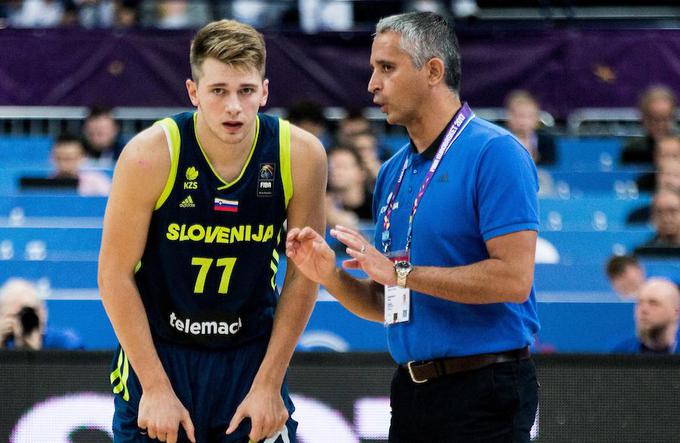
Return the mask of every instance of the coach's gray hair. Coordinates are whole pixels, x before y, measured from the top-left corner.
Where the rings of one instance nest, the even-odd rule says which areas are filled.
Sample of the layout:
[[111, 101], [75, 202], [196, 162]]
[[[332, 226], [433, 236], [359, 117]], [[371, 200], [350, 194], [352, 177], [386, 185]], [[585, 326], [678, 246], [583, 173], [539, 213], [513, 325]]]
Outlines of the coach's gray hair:
[[414, 65], [417, 69], [421, 69], [427, 61], [435, 57], [442, 59], [445, 67], [445, 80], [450, 89], [458, 92], [460, 87], [461, 73], [460, 53], [456, 36], [453, 29], [444, 17], [431, 12], [413, 12], [395, 15], [381, 19], [376, 26], [376, 36], [390, 31], [400, 33], [400, 48], [409, 54]]

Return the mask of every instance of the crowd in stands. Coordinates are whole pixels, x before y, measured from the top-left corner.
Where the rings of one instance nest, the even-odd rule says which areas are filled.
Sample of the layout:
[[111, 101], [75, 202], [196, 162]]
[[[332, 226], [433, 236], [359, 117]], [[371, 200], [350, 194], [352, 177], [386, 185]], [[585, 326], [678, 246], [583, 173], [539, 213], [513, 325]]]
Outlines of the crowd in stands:
[[378, 17], [378, 9], [382, 15], [411, 10], [427, 10], [450, 16], [466, 17], [474, 15], [478, 10], [476, 0], [380, 0], [380, 8], [375, 7], [376, 1], [339, 0], [116, 0], [8, 0], [0, 4], [0, 24], [20, 28], [42, 28], [62, 26], [81, 26], [87, 28], [110, 28], [153, 27], [161, 29], [183, 29], [198, 28], [216, 18], [233, 18], [257, 27], [282, 26], [296, 27], [310, 33], [321, 31], [345, 31], [354, 29], [360, 23], [374, 23]]
[[[677, 332], [678, 309], [673, 303], [677, 276], [648, 275], [639, 257], [652, 256], [680, 257], [680, 139], [676, 132], [676, 98], [671, 90], [662, 86], [653, 86], [642, 93], [640, 103], [641, 126], [646, 132], [641, 138], [629, 141], [621, 152], [618, 164], [641, 172], [637, 182], [640, 192], [652, 194], [651, 205], [630, 213], [627, 221], [632, 227], [637, 223], [654, 227], [653, 236], [635, 249], [635, 255], [614, 256], [607, 262], [604, 272], [609, 279], [614, 292], [621, 298], [635, 302], [636, 337], [616, 348], [617, 352], [675, 352], [675, 344], [664, 339]], [[356, 228], [371, 227], [373, 210], [372, 191], [380, 166], [402, 145], [386, 144], [378, 125], [359, 110], [346, 110], [343, 118], [329, 122], [321, 105], [311, 101], [304, 101], [291, 106], [283, 117], [320, 138], [327, 151], [329, 171], [326, 205], [328, 227], [338, 224]], [[112, 169], [126, 142], [126, 134], [122, 134], [110, 108], [94, 107], [83, 121], [81, 133], [76, 135], [64, 133], [55, 140], [50, 154], [54, 170], [47, 178], [73, 180], [79, 195], [107, 195], [111, 185], [110, 178]], [[537, 167], [541, 187], [540, 198], [555, 198], [554, 182], [550, 175], [559, 161], [558, 139], [540, 120], [540, 103], [527, 91], [515, 90], [505, 98], [506, 126], [530, 153]], [[32, 347], [52, 343], [54, 333], [46, 327], [46, 311], [28, 282], [9, 281], [0, 294], [0, 333], [4, 334], [3, 347]], [[29, 337], [24, 338], [15, 328], [21, 324], [18, 305], [14, 301], [11, 310], [5, 301], [23, 298], [16, 295], [20, 288], [38, 316], [39, 328]], [[537, 263], [560, 263], [559, 251], [543, 238], [539, 238], [536, 255]], [[665, 327], [658, 334], [649, 324], [655, 325], [655, 309], [665, 312], [658, 315]], [[78, 342], [69, 342], [68, 347], [78, 347]], [[405, 144], [409, 139], [404, 135], [401, 140]]]

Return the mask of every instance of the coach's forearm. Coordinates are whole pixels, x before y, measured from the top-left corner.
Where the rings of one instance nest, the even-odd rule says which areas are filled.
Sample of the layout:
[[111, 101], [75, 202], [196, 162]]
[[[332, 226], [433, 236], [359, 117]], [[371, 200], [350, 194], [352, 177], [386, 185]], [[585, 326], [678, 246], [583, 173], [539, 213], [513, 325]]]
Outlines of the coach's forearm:
[[383, 302], [384, 298], [384, 288], [380, 285], [369, 279], [358, 279], [353, 277], [341, 269], [336, 269], [333, 277], [323, 282], [324, 287], [332, 295], [348, 310], [354, 314], [367, 320], [382, 323], [384, 322]]

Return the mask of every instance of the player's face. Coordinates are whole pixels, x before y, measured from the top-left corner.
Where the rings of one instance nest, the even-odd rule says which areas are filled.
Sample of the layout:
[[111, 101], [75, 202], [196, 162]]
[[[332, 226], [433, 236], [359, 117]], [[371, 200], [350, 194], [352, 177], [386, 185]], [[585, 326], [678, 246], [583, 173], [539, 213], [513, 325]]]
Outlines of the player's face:
[[387, 121], [391, 124], [407, 125], [419, 116], [419, 109], [429, 88], [427, 74], [427, 70], [424, 66], [419, 70], [415, 67], [409, 55], [399, 47], [400, 34], [393, 32], [386, 32], [375, 37], [372, 45], [370, 61], [372, 69], [372, 75], [369, 81], [368, 89], [374, 96], [373, 100], [386, 115]]
[[230, 66], [213, 58], [207, 58], [202, 64], [200, 77], [195, 81], [187, 79], [187, 88], [192, 104], [198, 108], [200, 116], [204, 121], [212, 135], [224, 143], [231, 144], [238, 144], [254, 133], [254, 126], [257, 113], [260, 107], [265, 105], [268, 97], [268, 80], [264, 79], [255, 67], [247, 68]]

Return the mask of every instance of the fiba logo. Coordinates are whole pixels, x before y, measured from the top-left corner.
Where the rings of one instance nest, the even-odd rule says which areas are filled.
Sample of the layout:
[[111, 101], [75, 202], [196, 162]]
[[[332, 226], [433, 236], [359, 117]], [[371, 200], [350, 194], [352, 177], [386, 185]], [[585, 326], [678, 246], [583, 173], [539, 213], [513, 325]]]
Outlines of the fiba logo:
[[273, 195], [273, 184], [275, 176], [275, 164], [269, 163], [260, 164], [260, 166], [258, 177], [257, 190], [257, 197], [268, 197]]
[[268, 164], [261, 164], [260, 167], [259, 178], [263, 180], [273, 180], [274, 178], [274, 171], [275, 173], [274, 165], [272, 164], [266, 163]]

